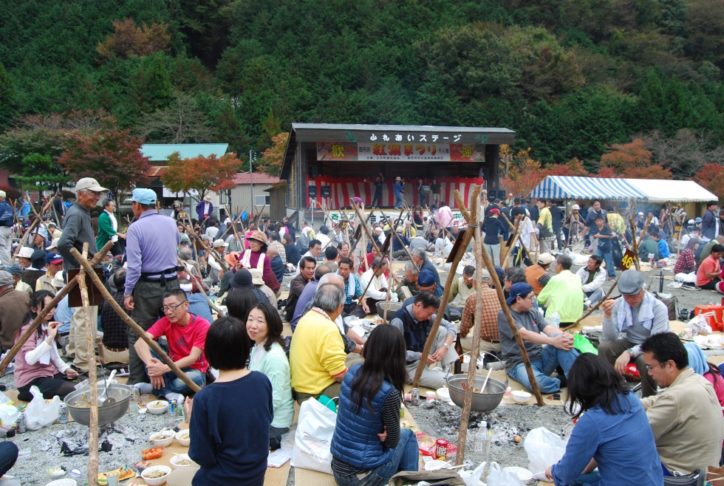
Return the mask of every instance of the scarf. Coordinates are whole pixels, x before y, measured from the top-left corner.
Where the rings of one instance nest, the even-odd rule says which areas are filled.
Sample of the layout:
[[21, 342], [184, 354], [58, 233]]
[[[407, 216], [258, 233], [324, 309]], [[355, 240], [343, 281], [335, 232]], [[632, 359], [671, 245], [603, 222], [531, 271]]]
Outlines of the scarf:
[[[616, 301], [615, 307], [615, 311], [617, 319], [618, 332], [624, 332], [635, 324], [632, 315], [631, 308], [622, 297]], [[639, 307], [638, 314], [638, 321], [643, 323], [646, 329], [651, 330], [654, 316], [653, 307], [655, 297], [647, 291]]]

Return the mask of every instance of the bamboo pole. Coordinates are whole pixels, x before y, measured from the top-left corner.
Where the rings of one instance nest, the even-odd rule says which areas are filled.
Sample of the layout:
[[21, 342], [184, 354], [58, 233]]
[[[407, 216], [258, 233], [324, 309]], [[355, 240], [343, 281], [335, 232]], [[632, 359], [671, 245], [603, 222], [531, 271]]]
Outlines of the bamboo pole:
[[[212, 309], [216, 311], [220, 318], [226, 314], [210, 299], [210, 298], [206, 292], [203, 287], [203, 283], [199, 281], [197, 287], [200, 292], [205, 298]], [[187, 269], [183, 261], [177, 258], [177, 264], [185, 269]], [[194, 275], [189, 275], [193, 278], [197, 278]], [[198, 269], [195, 270], [198, 271]]]
[[[79, 277], [77, 276], [72, 279], [60, 290], [46, 307], [38, 313], [37, 317], [31, 322], [24, 333], [18, 337], [11, 349], [7, 353], [0, 363], [0, 375], [4, 372], [7, 367], [17, 354], [25, 343], [32, 335], [43, 321], [45, 317], [51, 309], [55, 308], [58, 304], [78, 283]], [[99, 252], [95, 254], [93, 258], [90, 262], [91, 265], [97, 265], [102, 259], [105, 254], [109, 251], [113, 244], [110, 240]]]
[[[87, 327], [86, 342], [89, 359], [88, 368], [88, 379], [90, 388], [89, 429], [88, 447], [89, 451], [88, 472], [88, 483], [93, 485], [97, 481], [99, 465], [99, 421], [97, 375], [95, 351], [95, 339], [96, 329], [93, 322]], [[78, 285], [80, 289], [82, 304], [82, 310], [85, 314], [85, 318], [90, 322], [91, 315], [87, 285], [85, 275], [86, 271], [85, 267], [81, 266], [79, 273]], [[88, 242], [83, 244], [83, 251], [81, 256], [73, 255], [80, 262], [81, 257], [85, 262], [88, 252]], [[89, 266], [88, 272], [94, 273], [93, 268]]]
[[134, 321], [116, 301], [112, 296], [98, 276], [93, 272], [89, 262], [81, 257], [80, 253], [75, 248], [71, 248], [70, 252], [83, 268], [85, 268], [93, 283], [109, 305], [112, 307], [117, 314], [137, 335], [147, 343], [152, 350], [193, 392], [198, 392], [201, 388], [187, 376], [173, 361], [157, 343], [146, 335], [146, 331]]
[[631, 216], [629, 220], [631, 226], [632, 240], [632, 245], [634, 256], [634, 264], [637, 271], [640, 271], [640, 267], [639, 252], [638, 245], [637, 230], [633, 216]]
[[191, 235], [207, 252], [207, 253], [215, 258], [224, 271], [227, 271], [228, 269], [225, 259], [216, 252], [216, 250], [208, 246], [195, 231], [191, 225], [187, 225], [187, 231], [191, 231]]
[[[472, 341], [472, 347], [470, 355], [470, 365], [468, 370], [467, 383], [467, 387], [464, 391], [464, 398], [458, 438], [458, 452], [456, 458], [456, 464], [460, 466], [464, 462], [468, 427], [470, 414], [472, 403], [472, 396], [476, 372], [476, 364], [479, 356], [480, 336], [480, 329], [482, 318], [483, 307], [482, 292], [483, 287], [481, 279], [483, 265], [482, 252], [483, 242], [481, 236], [480, 225], [475, 221], [468, 221], [469, 225], [474, 224], [475, 228], [475, 238], [473, 246], [475, 255], [476, 265], [476, 301]], [[477, 206], [479, 208], [479, 196], [473, 209], [471, 216], [475, 215]]]
[[[521, 358], [524, 364], [533, 393], [539, 406], [544, 406], [544, 401], [540, 389], [535, 378], [528, 354], [524, 344], [506, 301], [503, 291], [502, 283], [499, 279], [492, 262], [486, 250], [483, 245], [481, 253], [485, 264], [491, 278], [495, 284], [495, 288], [500, 304], [517, 344], [521, 354]], [[458, 197], [458, 193], [456, 193], [456, 198]]]
[[[413, 381], [413, 386], [417, 387], [423, 371], [426, 365], [427, 359], [441, 322], [445, 310], [449, 300], [449, 296], [453, 281], [456, 276], [456, 270], [473, 236], [475, 229], [473, 225], [468, 225], [462, 237], [462, 243], [458, 248], [455, 254], [449, 271], [444, 289], [442, 298], [436, 317], [424, 346]], [[478, 185], [472, 192], [471, 197], [473, 200], [478, 197], [480, 189]], [[464, 208], [461, 197], [458, 206]], [[456, 197], [460, 197], [459, 191], [455, 191]]]
[[507, 246], [501, 256], [500, 263], [501, 261], [501, 267], [504, 268], [506, 267], [506, 262], [511, 252], [514, 247], [516, 239], [520, 238], [519, 237], [520, 227], [520, 220], [517, 220], [513, 228], [514, 229], [513, 236], [510, 246]]

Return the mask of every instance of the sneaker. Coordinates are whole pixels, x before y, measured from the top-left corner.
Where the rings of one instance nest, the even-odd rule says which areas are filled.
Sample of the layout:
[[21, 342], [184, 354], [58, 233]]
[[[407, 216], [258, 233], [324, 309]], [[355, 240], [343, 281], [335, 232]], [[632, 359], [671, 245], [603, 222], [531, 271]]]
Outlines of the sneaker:
[[140, 382], [133, 385], [136, 390], [138, 390], [139, 394], [151, 394], [153, 391], [153, 387], [150, 383], [146, 383]]

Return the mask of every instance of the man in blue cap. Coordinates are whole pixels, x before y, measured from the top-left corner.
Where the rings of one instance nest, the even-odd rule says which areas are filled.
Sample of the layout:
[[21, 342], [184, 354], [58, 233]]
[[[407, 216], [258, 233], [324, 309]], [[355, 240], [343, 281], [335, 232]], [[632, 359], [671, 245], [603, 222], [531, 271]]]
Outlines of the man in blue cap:
[[[163, 297], [166, 292], [179, 288], [177, 273], [177, 248], [179, 236], [175, 221], [170, 217], [157, 213], [155, 206], [157, 196], [153, 190], [145, 188], [135, 188], [132, 193], [132, 209], [135, 219], [127, 231], [126, 242], [127, 270], [124, 293], [124, 305], [132, 314], [133, 319], [144, 329], [148, 329], [162, 314]], [[133, 333], [129, 333], [129, 384], [148, 382], [143, 361], [137, 355], [134, 346], [137, 336]]]
[[[560, 366], [566, 376], [578, 355], [577, 351], [573, 348], [573, 337], [569, 334], [561, 332], [557, 327], [547, 324], [534, 304], [536, 296], [531, 285], [521, 282], [512, 284], [507, 302], [519, 334], [523, 340], [532, 366], [535, 378], [542, 393], [550, 393], [559, 392], [561, 385], [561, 378], [549, 376]], [[506, 363], [507, 374], [528, 389], [532, 389], [522, 358], [521, 353], [504, 312], [501, 310], [498, 314], [498, 322], [503, 358]]]

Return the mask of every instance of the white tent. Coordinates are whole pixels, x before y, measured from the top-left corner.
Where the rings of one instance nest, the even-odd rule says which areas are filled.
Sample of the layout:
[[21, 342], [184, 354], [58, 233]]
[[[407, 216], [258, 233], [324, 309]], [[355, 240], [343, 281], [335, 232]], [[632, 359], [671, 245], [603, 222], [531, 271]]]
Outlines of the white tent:
[[645, 200], [656, 203], [673, 202], [699, 202], [718, 201], [718, 197], [694, 181], [688, 180], [637, 179], [624, 179], [631, 185], [645, 195]]

